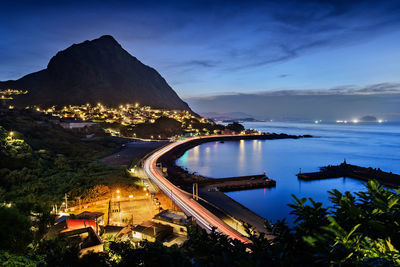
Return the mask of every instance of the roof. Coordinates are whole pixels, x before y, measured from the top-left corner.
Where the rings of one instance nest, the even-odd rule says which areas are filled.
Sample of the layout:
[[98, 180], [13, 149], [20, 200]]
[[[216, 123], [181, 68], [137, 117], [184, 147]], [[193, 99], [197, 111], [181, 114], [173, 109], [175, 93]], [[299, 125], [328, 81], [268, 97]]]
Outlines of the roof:
[[81, 213], [77, 215], [76, 214], [76, 218], [81, 219], [94, 220], [104, 215], [104, 213], [100, 212], [93, 212], [85, 211]]
[[80, 238], [79, 236], [84, 233], [88, 233], [89, 234], [89, 238], [85, 238], [81, 244], [80, 246], [82, 250], [82, 248], [86, 248], [101, 244], [103, 243], [103, 242], [100, 237], [96, 234], [92, 227], [85, 227], [87, 228], [82, 228], [69, 231], [61, 233], [61, 236], [73, 239], [77, 237]]
[[46, 232], [45, 238], [53, 238], [58, 236], [62, 230], [66, 229], [67, 228], [66, 224], [66, 220], [61, 221], [61, 222], [51, 226], [47, 233]]
[[164, 221], [181, 224], [183, 223], [184, 224], [189, 222], [189, 220], [187, 216], [182, 212], [171, 210], [167, 209], [169, 210], [164, 210], [154, 216], [154, 219]]
[[124, 226], [107, 225], [104, 228], [105, 233], [108, 234], [118, 234], [121, 230], [125, 228]]
[[62, 222], [67, 221], [65, 220], [69, 217], [65, 215], [62, 215], [64, 216], [59, 216], [61, 217], [57, 218], [55, 224], [58, 224]]
[[155, 237], [157, 237], [161, 232], [169, 230], [171, 231], [172, 229], [172, 227], [165, 225], [157, 223], [151, 222], [152, 221], [148, 221], [146, 222], [145, 222], [140, 225], [135, 226], [132, 230], [132, 231], [139, 232], [148, 236]]
[[78, 219], [66, 219], [67, 229], [62, 230], [61, 233], [68, 231], [75, 230], [83, 228], [91, 227], [95, 230], [96, 230], [98, 226], [96, 222], [94, 220]]

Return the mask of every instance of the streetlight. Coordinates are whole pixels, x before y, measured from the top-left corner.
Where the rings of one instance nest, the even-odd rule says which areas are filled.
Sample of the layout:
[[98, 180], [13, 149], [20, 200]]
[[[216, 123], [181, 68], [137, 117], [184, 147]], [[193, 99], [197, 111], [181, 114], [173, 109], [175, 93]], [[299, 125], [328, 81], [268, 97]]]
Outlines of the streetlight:
[[12, 137], [14, 136], [14, 132], [12, 130], [10, 133], [9, 131], [9, 136]]

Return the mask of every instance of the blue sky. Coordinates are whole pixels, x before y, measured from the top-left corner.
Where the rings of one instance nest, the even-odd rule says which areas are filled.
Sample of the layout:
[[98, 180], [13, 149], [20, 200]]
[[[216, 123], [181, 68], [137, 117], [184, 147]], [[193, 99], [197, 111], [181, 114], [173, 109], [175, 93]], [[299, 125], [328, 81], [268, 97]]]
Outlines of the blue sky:
[[380, 83], [400, 83], [400, 1], [328, 1], [160, 1], [94, 1], [51, 1], [6, 1], [0, 3], [0, 80], [16, 79], [26, 74], [45, 68], [51, 57], [72, 44], [95, 38], [105, 34], [113, 35], [122, 46], [144, 63], [157, 69], [183, 98], [232, 93], [251, 93], [280, 90], [323, 89], [352, 86], [360, 87]]

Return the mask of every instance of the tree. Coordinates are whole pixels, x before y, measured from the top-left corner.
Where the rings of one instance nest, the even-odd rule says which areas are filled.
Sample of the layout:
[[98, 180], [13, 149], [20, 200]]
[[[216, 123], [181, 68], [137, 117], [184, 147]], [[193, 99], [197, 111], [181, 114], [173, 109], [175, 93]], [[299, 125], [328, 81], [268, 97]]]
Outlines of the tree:
[[161, 118], [156, 119], [154, 123], [143, 123], [136, 126], [133, 130], [137, 137], [144, 138], [158, 138], [159, 136], [163, 138], [170, 137], [176, 135], [182, 134], [183, 131], [181, 122], [171, 118], [163, 117], [159, 117]]
[[[4, 245], [0, 249], [9, 250], [10, 253], [0, 252], [0, 259], [18, 263], [22, 261], [31, 262], [38, 262], [52, 266], [154, 266], [158, 265], [169, 266], [400, 266], [400, 260], [400, 190], [387, 190], [374, 181], [366, 183], [366, 190], [352, 194], [348, 192], [342, 193], [336, 190], [329, 192], [332, 205], [327, 207], [310, 199], [293, 197], [291, 214], [295, 216], [294, 226], [290, 228], [284, 219], [273, 224], [266, 222], [266, 227], [271, 236], [266, 239], [264, 234], [254, 232], [250, 226], [246, 226], [250, 243], [245, 244], [221, 234], [214, 229], [210, 234], [196, 226], [189, 229], [189, 239], [181, 246], [164, 247], [160, 242], [142, 242], [138, 247], [128, 242], [111, 242], [104, 253], [88, 255], [80, 258], [77, 244], [63, 239], [44, 240], [34, 243], [24, 258], [19, 257], [17, 253], [26, 250], [27, 241], [7, 249]], [[8, 223], [4, 226], [8, 236], [2, 231], [1, 240], [11, 237], [19, 238], [22, 233], [15, 233], [16, 229], [29, 229], [29, 224], [12, 229], [9, 218], [20, 217], [13, 208], [6, 208], [6, 214], [2, 206], [0, 214]], [[23, 210], [30, 210], [29, 206], [19, 206]], [[16, 221], [26, 221], [21, 218]]]
[[21, 253], [26, 251], [28, 244], [32, 242], [33, 238], [33, 234], [30, 229], [31, 223], [28, 217], [23, 214], [17, 209], [13, 207], [0, 206], [0, 240], [3, 242], [0, 242], [0, 250], [5, 250], [14, 253]]
[[238, 133], [243, 131], [244, 130], [245, 130], [244, 126], [237, 122], [233, 122], [233, 123], [227, 125], [226, 128], [227, 129], [231, 130]]

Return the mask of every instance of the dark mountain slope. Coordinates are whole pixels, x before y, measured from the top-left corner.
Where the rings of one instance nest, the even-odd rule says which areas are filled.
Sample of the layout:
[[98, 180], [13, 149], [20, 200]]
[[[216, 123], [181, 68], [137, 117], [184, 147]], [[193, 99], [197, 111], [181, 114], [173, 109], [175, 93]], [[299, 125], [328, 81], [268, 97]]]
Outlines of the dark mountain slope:
[[58, 105], [96, 103], [100, 102], [107, 105], [117, 105], [137, 102], [141, 104], [159, 108], [190, 110], [189, 106], [183, 101], [179, 97], [156, 70], [143, 64], [137, 59], [124, 50], [118, 42], [111, 36], [103, 36], [97, 39], [73, 45], [65, 50], [59, 52], [50, 61], [46, 69], [27, 75], [15, 81], [0, 82], [0, 89], [12, 88], [28, 90], [29, 94], [16, 98], [17, 105]]

